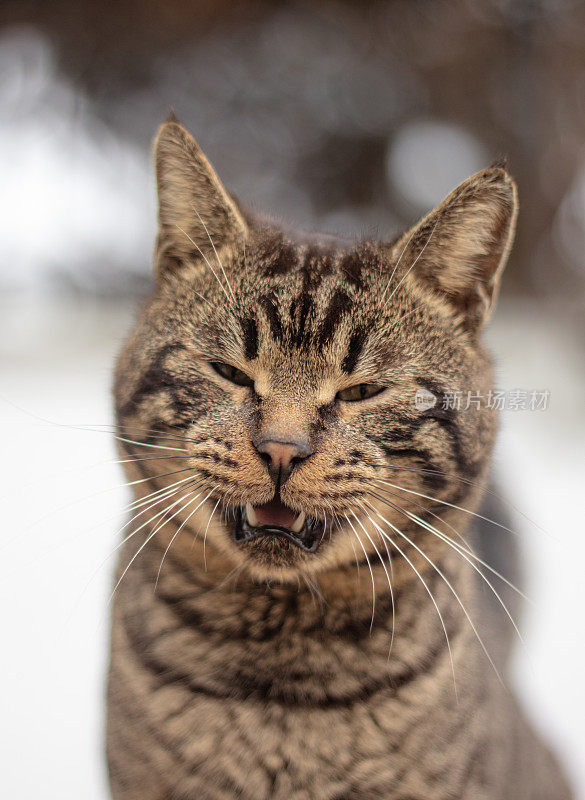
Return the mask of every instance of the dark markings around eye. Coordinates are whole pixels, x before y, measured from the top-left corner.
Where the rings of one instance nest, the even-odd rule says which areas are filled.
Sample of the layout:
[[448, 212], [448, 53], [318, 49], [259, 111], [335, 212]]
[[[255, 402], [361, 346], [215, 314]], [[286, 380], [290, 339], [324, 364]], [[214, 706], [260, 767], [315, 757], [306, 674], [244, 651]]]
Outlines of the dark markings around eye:
[[174, 352], [186, 349], [180, 342], [173, 342], [165, 345], [157, 352], [152, 362], [142, 377], [130, 399], [119, 411], [122, 416], [129, 416], [135, 414], [142, 400], [152, 394], [167, 389], [170, 393], [177, 410], [183, 410], [184, 402], [177, 393], [179, 388], [176, 377], [164, 366], [167, 356]]
[[243, 334], [244, 352], [246, 359], [253, 360], [258, 356], [258, 330], [256, 320], [250, 316], [241, 320], [241, 325]]

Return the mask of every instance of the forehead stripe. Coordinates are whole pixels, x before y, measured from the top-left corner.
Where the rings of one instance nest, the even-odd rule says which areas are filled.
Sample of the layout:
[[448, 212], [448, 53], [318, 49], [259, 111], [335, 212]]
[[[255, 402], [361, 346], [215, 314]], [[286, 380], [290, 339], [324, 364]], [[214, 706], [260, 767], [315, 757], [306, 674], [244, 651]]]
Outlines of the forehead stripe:
[[347, 374], [351, 374], [354, 370], [362, 351], [366, 336], [364, 329], [358, 329], [352, 333], [349, 343], [347, 353], [342, 363], [342, 369]]
[[307, 324], [309, 317], [313, 311], [313, 302], [309, 292], [303, 292], [299, 297], [294, 299], [291, 303], [290, 314], [291, 320], [294, 330], [292, 337], [292, 341], [297, 347], [301, 347], [307, 338]]
[[255, 359], [258, 354], [258, 332], [256, 320], [250, 316], [241, 320], [240, 322], [243, 334], [244, 352], [246, 359], [251, 360]]
[[363, 285], [362, 280], [363, 261], [356, 252], [347, 254], [343, 257], [340, 264], [340, 268], [343, 272], [346, 278], [354, 285], [356, 289], [361, 289]]
[[276, 246], [276, 250], [266, 270], [267, 274], [271, 276], [284, 275], [292, 271], [297, 265], [297, 255], [293, 246], [285, 243], [283, 243]]
[[275, 297], [264, 295], [259, 298], [260, 304], [266, 314], [271, 330], [274, 339], [282, 342], [283, 338], [283, 331], [282, 324], [274, 298]]
[[342, 290], [338, 289], [332, 297], [326, 312], [325, 316], [317, 333], [316, 344], [321, 347], [325, 346], [333, 339], [336, 329], [344, 315], [348, 312], [352, 304], [351, 298]]

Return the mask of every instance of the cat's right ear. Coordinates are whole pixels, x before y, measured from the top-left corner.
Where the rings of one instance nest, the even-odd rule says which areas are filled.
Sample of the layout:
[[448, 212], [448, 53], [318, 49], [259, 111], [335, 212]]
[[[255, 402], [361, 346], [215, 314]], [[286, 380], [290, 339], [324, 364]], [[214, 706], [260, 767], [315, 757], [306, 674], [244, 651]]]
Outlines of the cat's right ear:
[[157, 248], [157, 273], [174, 268], [181, 263], [215, 258], [214, 247], [217, 251], [234, 246], [246, 236], [246, 225], [237, 207], [227, 193], [209, 162], [189, 132], [172, 116], [160, 127], [154, 146], [158, 201], [159, 230]]
[[499, 166], [494, 166], [476, 174], [457, 187], [446, 199], [395, 243], [395, 256], [430, 292], [446, 300], [458, 317], [461, 324], [471, 332], [477, 332], [486, 321], [497, 297], [501, 277], [513, 241], [518, 207], [516, 184], [505, 169]]

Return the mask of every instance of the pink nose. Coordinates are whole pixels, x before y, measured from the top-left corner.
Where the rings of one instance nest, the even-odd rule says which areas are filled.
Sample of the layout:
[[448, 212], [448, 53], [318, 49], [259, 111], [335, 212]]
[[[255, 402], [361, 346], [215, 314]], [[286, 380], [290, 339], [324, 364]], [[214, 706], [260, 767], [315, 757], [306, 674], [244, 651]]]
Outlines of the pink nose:
[[302, 440], [294, 441], [262, 440], [256, 446], [256, 448], [266, 462], [272, 480], [277, 484], [282, 483], [288, 478], [293, 470], [300, 462], [308, 457], [313, 452], [307, 442]]

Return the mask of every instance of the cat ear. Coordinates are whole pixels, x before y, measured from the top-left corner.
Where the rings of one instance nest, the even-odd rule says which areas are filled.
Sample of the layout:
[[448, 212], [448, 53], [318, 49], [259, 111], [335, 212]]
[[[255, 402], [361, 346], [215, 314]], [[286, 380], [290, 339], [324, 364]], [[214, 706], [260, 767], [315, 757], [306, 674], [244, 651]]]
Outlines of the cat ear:
[[158, 239], [158, 269], [164, 269], [166, 264], [189, 259], [200, 260], [211, 255], [215, 258], [214, 251], [234, 244], [246, 235], [246, 225], [238, 209], [225, 190], [210, 164], [190, 134], [172, 114], [159, 129], [154, 146], [158, 201], [159, 234]]
[[477, 330], [486, 321], [495, 302], [501, 277], [513, 241], [518, 207], [516, 185], [506, 170], [500, 167], [492, 167], [473, 176], [460, 185], [438, 206], [402, 237], [395, 245], [394, 254], [416, 277], [448, 300], [460, 317], [464, 326], [470, 330]]

